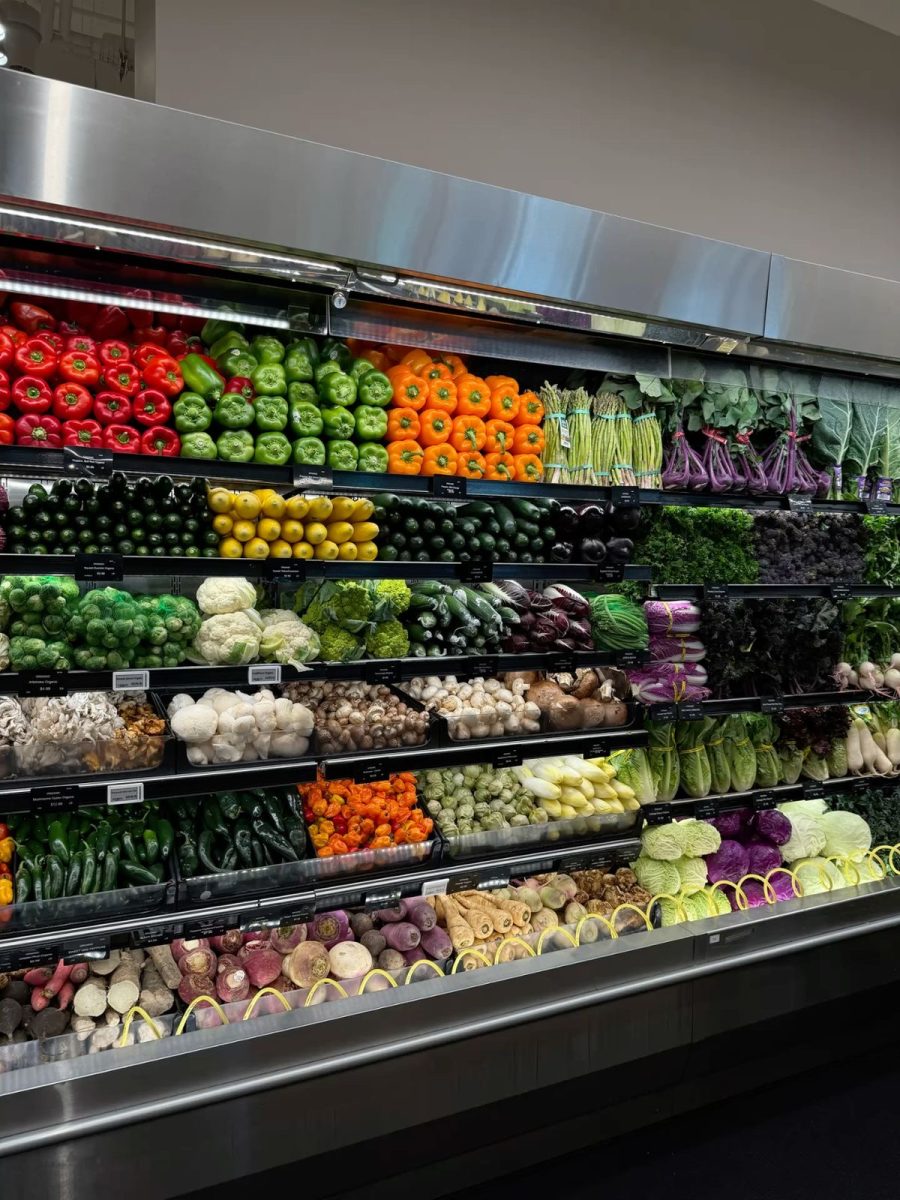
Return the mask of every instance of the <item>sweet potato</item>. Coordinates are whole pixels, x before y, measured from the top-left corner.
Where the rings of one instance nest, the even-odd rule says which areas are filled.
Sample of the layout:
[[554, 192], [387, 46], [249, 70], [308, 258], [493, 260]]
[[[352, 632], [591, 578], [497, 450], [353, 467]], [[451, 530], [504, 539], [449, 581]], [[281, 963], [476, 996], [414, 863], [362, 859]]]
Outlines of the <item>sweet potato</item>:
[[49, 982], [53, 975], [55, 967], [47, 965], [30, 969], [24, 976], [24, 982], [31, 987], [43, 987]]

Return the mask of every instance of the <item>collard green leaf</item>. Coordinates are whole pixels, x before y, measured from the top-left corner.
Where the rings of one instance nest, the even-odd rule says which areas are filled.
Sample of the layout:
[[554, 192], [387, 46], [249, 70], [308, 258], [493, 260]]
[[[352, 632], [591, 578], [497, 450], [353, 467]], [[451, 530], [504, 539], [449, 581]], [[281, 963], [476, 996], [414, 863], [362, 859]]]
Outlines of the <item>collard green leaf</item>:
[[853, 416], [845, 458], [847, 462], [852, 464], [859, 475], [865, 475], [871, 467], [878, 462], [885, 428], [885, 416], [886, 410], [881, 404], [869, 402], [867, 398], [853, 401]]
[[845, 399], [836, 399], [820, 395], [818, 403], [820, 418], [813, 428], [811, 445], [815, 461], [823, 466], [841, 465], [847, 454], [853, 419], [853, 406], [850, 399], [849, 390]]

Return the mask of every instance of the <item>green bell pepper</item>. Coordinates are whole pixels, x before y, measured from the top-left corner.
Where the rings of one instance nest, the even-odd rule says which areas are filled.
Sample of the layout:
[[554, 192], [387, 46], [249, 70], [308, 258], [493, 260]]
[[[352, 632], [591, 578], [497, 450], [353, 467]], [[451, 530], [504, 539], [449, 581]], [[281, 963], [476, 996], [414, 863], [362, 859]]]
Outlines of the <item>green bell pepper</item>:
[[308, 403], [313, 405], [318, 406], [319, 402], [319, 397], [315, 388], [310, 383], [304, 382], [289, 382], [287, 392], [287, 397], [290, 404]]
[[295, 464], [322, 466], [326, 463], [326, 449], [324, 443], [316, 437], [306, 437], [297, 440], [293, 443], [292, 460]]
[[212, 414], [204, 398], [196, 393], [186, 391], [181, 394], [174, 404], [173, 409], [174, 422], [176, 430], [182, 434], [187, 434], [205, 431], [212, 422]]
[[253, 459], [255, 446], [253, 436], [244, 428], [243, 430], [227, 430], [219, 435], [216, 444], [218, 455], [223, 461], [242, 462], [248, 462]]
[[322, 408], [321, 415], [325, 436], [329, 438], [342, 439], [349, 439], [355, 431], [355, 423], [352, 413], [344, 408]]
[[357, 398], [357, 386], [355, 381], [347, 375], [340, 372], [328, 375], [320, 384], [320, 394], [324, 402], [328, 404], [349, 408], [354, 404]]
[[262, 395], [257, 398], [254, 406], [257, 429], [265, 432], [274, 431], [280, 432], [284, 430], [288, 423], [288, 403], [284, 397]]
[[320, 360], [329, 360], [338, 362], [338, 363], [344, 371], [349, 367], [353, 357], [348, 347], [343, 343], [327, 337], [321, 348], [320, 355]]
[[249, 351], [250, 345], [245, 336], [236, 329], [230, 329], [213, 343], [209, 349], [209, 356], [216, 360], [228, 351], [234, 348], [244, 351]]
[[204, 323], [200, 333], [201, 339], [206, 346], [210, 346], [227, 333], [232, 330], [242, 331], [243, 326], [233, 321], [221, 319], [211, 318]]
[[260, 364], [251, 374], [251, 380], [258, 396], [265, 395], [286, 396], [287, 382], [283, 366], [279, 363]]
[[360, 441], [379, 442], [383, 440], [387, 434], [388, 422], [387, 414], [384, 409], [368, 405], [358, 405], [353, 411], [356, 435]]
[[384, 408], [391, 404], [393, 393], [393, 386], [390, 379], [381, 372], [374, 370], [365, 374], [359, 382], [359, 400], [364, 404]]
[[217, 399], [223, 392], [225, 382], [221, 375], [199, 355], [193, 353], [185, 356], [179, 363], [183, 379], [188, 389], [208, 399], [212, 398]]
[[357, 469], [358, 459], [358, 448], [353, 442], [346, 440], [333, 440], [328, 443], [327, 450], [327, 465], [333, 470], [352, 471]]
[[261, 365], [281, 364], [285, 357], [285, 347], [278, 338], [271, 335], [259, 335], [253, 339], [250, 348], [251, 352]]
[[187, 458], [211, 460], [218, 458], [217, 447], [211, 436], [205, 432], [194, 432], [184, 436], [181, 441], [180, 455]]
[[256, 439], [253, 461], [264, 464], [282, 466], [290, 460], [292, 452], [291, 444], [282, 432], [266, 432]]
[[225, 352], [216, 358], [216, 364], [219, 371], [228, 377], [239, 376], [245, 377], [251, 375], [258, 365], [257, 359], [251, 354], [238, 348], [234, 348]]
[[347, 373], [359, 384], [362, 376], [375, 369], [373, 364], [366, 359], [362, 358], [357, 358], [352, 363]]
[[316, 388], [320, 387], [325, 378], [332, 374], [342, 374], [340, 366], [338, 363], [332, 360], [322, 360], [314, 369], [314, 377]]
[[365, 443], [359, 449], [358, 470], [369, 473], [387, 473], [389, 464], [388, 450], [384, 446], [374, 443]]
[[298, 349], [305, 350], [314, 366], [319, 362], [320, 357], [319, 348], [314, 338], [310, 336], [306, 336], [297, 339], [288, 345], [288, 354], [291, 350]]
[[284, 362], [285, 373], [289, 382], [313, 380], [316, 362], [310, 354], [305, 343], [296, 343], [288, 348]]
[[213, 412], [214, 419], [226, 430], [248, 429], [253, 423], [255, 415], [255, 409], [254, 404], [248, 402], [243, 396], [236, 393], [225, 393], [218, 401]]
[[316, 437], [323, 431], [323, 421], [321, 413], [317, 406], [309, 403], [290, 403], [289, 408], [289, 416], [288, 421], [291, 435], [295, 437]]

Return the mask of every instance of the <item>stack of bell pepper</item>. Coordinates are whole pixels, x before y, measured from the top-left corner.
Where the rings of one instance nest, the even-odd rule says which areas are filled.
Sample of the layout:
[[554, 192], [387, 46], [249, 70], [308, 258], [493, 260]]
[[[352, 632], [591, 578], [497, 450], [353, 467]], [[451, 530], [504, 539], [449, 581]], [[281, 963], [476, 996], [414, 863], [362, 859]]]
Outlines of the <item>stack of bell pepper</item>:
[[389, 458], [382, 443], [387, 431], [386, 407], [392, 400], [393, 384], [366, 359], [354, 360], [347, 346], [329, 338], [320, 349], [311, 337], [285, 342], [265, 332], [249, 339], [240, 324], [210, 319], [201, 334], [208, 353], [189, 356], [180, 364], [187, 388], [174, 405], [175, 427], [182, 436], [182, 456], [279, 465], [290, 462], [345, 471], [386, 472]]
[[[171, 426], [172, 402], [184, 387], [177, 359], [200, 342], [188, 331], [191, 321], [161, 314], [155, 319], [150, 309], [55, 300], [37, 303], [15, 299], [7, 306], [5, 323], [0, 323], [0, 444], [30, 445], [36, 448], [101, 447], [114, 451], [173, 456], [180, 451], [180, 439]], [[132, 292], [132, 299], [148, 297], [150, 293]]]
[[385, 371], [392, 383], [393, 401], [388, 413], [388, 444], [389, 472], [410, 475], [460, 475], [468, 478], [538, 483], [543, 476], [542, 452], [544, 445], [542, 401], [533, 392], [520, 393], [518, 381], [508, 376], [475, 377], [457, 355], [445, 354], [436, 358], [422, 350], [409, 351], [391, 366], [390, 359], [398, 357], [394, 347], [363, 351], [367, 358]]

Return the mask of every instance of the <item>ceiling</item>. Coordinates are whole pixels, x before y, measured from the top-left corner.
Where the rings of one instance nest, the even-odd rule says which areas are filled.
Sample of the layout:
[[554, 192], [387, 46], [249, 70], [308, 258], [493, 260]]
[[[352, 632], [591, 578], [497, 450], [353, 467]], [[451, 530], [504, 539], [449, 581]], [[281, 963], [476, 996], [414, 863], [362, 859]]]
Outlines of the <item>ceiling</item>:
[[816, 0], [819, 3], [900, 37], [900, 0]]

